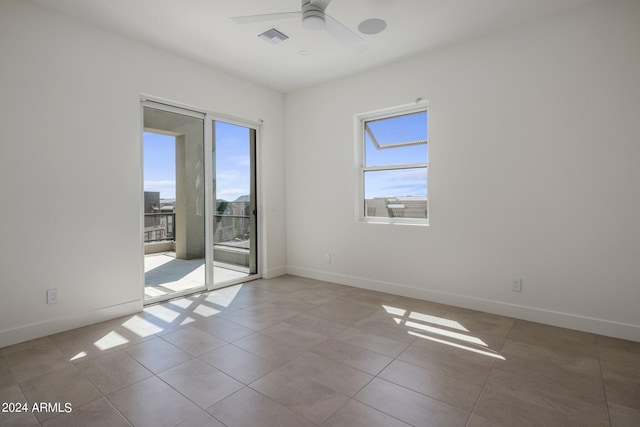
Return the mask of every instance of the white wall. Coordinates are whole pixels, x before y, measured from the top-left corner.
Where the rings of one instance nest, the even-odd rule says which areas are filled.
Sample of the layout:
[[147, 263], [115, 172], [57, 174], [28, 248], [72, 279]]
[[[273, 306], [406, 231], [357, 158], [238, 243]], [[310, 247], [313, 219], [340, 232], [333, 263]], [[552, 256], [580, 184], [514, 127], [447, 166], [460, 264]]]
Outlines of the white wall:
[[[324, 85], [286, 95], [287, 210], [287, 272], [432, 300], [563, 326], [640, 340], [640, 166], [640, 1], [607, 1], [564, 15], [456, 45]], [[429, 100], [430, 170], [429, 175], [430, 227], [364, 224], [354, 221], [354, 114], [410, 103], [419, 96]], [[511, 278], [522, 277], [522, 293], [511, 292]], [[332, 253], [332, 264], [322, 262], [325, 252]]]
[[[140, 128], [140, 94], [146, 94], [253, 121], [264, 119], [262, 138], [262, 173], [265, 237], [261, 251], [266, 257], [266, 275], [283, 274], [285, 266], [284, 176], [283, 95], [187, 60], [144, 45], [24, 1], [1, 0], [0, 8], [0, 346], [139, 310], [142, 306]], [[56, 305], [45, 305], [47, 288], [58, 288], [60, 302]]]

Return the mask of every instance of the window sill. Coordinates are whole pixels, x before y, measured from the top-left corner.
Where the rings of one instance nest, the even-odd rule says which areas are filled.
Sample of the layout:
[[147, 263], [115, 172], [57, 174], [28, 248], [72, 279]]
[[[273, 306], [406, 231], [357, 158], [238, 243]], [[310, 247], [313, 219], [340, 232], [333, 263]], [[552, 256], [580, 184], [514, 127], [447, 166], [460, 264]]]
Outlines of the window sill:
[[371, 224], [394, 225], [398, 225], [419, 226], [424, 227], [429, 226], [429, 219], [409, 218], [395, 218], [373, 217], [361, 217], [358, 222], [362, 223]]

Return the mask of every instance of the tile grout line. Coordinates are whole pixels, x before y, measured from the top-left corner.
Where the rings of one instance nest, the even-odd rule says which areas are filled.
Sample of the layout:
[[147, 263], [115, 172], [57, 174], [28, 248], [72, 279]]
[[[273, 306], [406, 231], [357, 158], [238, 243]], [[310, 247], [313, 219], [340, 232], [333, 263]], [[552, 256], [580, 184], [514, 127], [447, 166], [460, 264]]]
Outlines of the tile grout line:
[[[483, 383], [480, 392], [477, 397], [473, 407], [470, 412], [469, 417], [464, 427], [468, 427], [470, 423], [475, 411], [482, 396], [485, 391], [486, 385], [494, 371], [496, 365], [496, 361], [494, 360], [487, 376], [487, 377]], [[513, 329], [516, 323], [514, 321], [509, 328], [509, 330], [505, 333], [504, 337], [505, 339], [502, 345], [500, 352], [502, 354], [507, 340]]]
[[595, 337], [594, 337], [596, 344], [596, 348], [598, 356], [598, 365], [600, 374], [600, 378], [605, 401], [605, 405], [607, 412], [608, 421], [610, 426], [612, 426], [611, 413], [609, 406], [609, 401], [607, 395], [607, 391], [604, 382], [604, 378], [602, 366], [602, 363], [599, 340]]

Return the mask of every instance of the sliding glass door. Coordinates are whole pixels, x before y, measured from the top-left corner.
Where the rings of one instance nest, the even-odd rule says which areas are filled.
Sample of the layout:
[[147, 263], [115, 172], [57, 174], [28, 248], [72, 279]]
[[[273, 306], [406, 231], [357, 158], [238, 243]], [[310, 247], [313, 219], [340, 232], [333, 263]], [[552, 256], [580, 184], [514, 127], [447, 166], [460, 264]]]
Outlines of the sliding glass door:
[[214, 280], [215, 285], [238, 280], [257, 273], [257, 217], [255, 163], [256, 155], [256, 129], [236, 124], [220, 121], [212, 121], [213, 145], [213, 170], [215, 207], [213, 248]]
[[143, 101], [143, 130], [142, 147], [144, 188], [143, 193], [144, 291], [145, 303], [152, 303], [192, 293], [230, 285], [259, 277], [257, 249], [258, 240], [256, 162], [257, 127], [239, 122], [217, 120], [213, 115], [183, 109], [150, 101]]

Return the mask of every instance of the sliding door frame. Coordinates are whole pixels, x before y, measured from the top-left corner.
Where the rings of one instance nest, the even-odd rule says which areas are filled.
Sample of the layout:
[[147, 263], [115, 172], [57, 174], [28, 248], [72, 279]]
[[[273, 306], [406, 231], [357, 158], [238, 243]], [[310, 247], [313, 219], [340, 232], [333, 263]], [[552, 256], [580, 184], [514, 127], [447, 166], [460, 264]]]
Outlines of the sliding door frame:
[[[204, 119], [204, 159], [205, 223], [205, 292], [261, 278], [265, 251], [261, 249], [264, 234], [261, 222], [261, 201], [262, 187], [261, 178], [261, 133], [262, 121], [252, 121], [223, 114], [209, 111], [157, 97], [141, 94], [140, 99], [140, 196], [140, 230], [144, 230], [144, 176], [143, 172], [144, 160], [144, 107], [154, 108], [165, 111]], [[255, 132], [255, 151], [252, 155], [253, 159], [253, 179], [250, 187], [257, 191], [252, 195], [255, 199], [255, 226], [257, 230], [256, 236], [251, 238], [257, 243], [255, 249], [256, 253], [257, 273], [235, 280], [227, 281], [214, 285], [213, 258], [215, 200], [213, 188], [213, 125], [217, 121], [249, 128]], [[144, 292], [145, 280], [143, 267], [141, 280], [142, 284], [141, 288], [143, 304], [151, 304], [162, 301], [162, 297], [145, 299]], [[171, 299], [203, 291], [187, 290], [171, 294]], [[141, 232], [141, 265], [144, 265], [144, 239]]]

